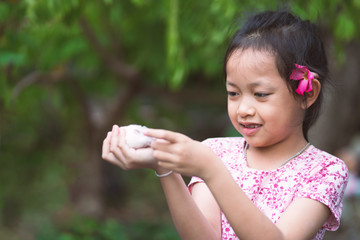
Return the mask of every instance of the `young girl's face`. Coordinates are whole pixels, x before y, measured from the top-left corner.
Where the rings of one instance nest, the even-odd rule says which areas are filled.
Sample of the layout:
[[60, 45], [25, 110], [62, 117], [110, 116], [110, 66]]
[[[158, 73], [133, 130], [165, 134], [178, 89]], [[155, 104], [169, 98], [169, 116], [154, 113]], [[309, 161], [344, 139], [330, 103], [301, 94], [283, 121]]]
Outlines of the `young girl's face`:
[[304, 139], [302, 131], [302, 122], [304, 114], [304, 104], [296, 100], [289, 90], [285, 81], [279, 74], [275, 63], [275, 59], [273, 55], [264, 51], [258, 51], [251, 49], [245, 50], [237, 50], [233, 52], [228, 61], [226, 67], [227, 77], [226, 82], [226, 86], [228, 94], [228, 113], [231, 121], [235, 128], [243, 135], [250, 146], [259, 147], [267, 147], [280, 142], [289, 141], [296, 142]]

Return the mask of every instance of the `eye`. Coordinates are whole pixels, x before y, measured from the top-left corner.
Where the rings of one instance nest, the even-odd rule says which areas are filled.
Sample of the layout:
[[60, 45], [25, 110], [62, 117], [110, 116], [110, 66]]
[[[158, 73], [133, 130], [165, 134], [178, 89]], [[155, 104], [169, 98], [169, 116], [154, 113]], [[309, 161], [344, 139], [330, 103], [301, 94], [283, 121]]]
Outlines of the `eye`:
[[270, 95], [269, 93], [263, 93], [257, 92], [253, 94], [256, 95], [254, 96], [261, 98], [262, 98], [266, 97]]
[[239, 95], [237, 92], [227, 91], [227, 95], [230, 97], [233, 97]]

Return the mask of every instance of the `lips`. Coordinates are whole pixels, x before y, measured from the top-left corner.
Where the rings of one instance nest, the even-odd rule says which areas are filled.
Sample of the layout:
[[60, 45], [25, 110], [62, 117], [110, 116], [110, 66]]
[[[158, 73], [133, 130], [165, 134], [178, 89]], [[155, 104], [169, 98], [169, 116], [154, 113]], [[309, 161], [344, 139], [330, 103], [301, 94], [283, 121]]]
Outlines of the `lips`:
[[257, 128], [262, 126], [259, 124], [245, 124], [247, 125], [243, 124], [239, 124], [245, 128]]
[[255, 134], [262, 126], [261, 124], [253, 123], [248, 123], [243, 122], [239, 123], [242, 129], [241, 130], [243, 131], [241, 131], [243, 135], [245, 135], [250, 136]]

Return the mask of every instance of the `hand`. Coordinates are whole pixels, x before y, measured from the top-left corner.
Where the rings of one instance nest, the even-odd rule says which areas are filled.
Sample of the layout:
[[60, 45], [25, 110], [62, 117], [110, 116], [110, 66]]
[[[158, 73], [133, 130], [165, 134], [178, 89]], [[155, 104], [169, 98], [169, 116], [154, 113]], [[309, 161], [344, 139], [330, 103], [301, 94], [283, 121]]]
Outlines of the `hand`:
[[197, 176], [201, 178], [206, 177], [213, 169], [213, 163], [218, 163], [219, 161], [218, 157], [214, 154], [212, 150], [200, 142], [194, 140], [182, 134], [165, 130], [149, 129], [144, 134], [157, 139], [152, 142], [151, 147], [154, 150], [153, 155], [158, 161], [159, 166], [167, 169], [171, 169], [181, 174], [189, 176]]
[[122, 126], [120, 129], [117, 125], [114, 125], [111, 132], [108, 133], [103, 143], [102, 152], [102, 158], [107, 161], [116, 165], [125, 170], [135, 169], [142, 168], [150, 168], [154, 169], [158, 168], [157, 162], [153, 156], [153, 149], [149, 148], [143, 148], [137, 149], [131, 148], [126, 144], [125, 139], [125, 130]]

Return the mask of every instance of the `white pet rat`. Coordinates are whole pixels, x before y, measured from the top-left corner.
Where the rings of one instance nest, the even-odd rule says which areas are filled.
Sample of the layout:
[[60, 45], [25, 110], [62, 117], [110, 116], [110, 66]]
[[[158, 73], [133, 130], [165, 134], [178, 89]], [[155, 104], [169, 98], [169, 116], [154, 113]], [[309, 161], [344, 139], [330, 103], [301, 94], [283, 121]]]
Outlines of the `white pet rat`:
[[126, 132], [125, 139], [126, 142], [129, 147], [137, 149], [140, 148], [144, 148], [149, 147], [154, 138], [144, 135], [144, 131], [148, 128], [147, 127], [139, 125], [132, 124], [125, 127]]

